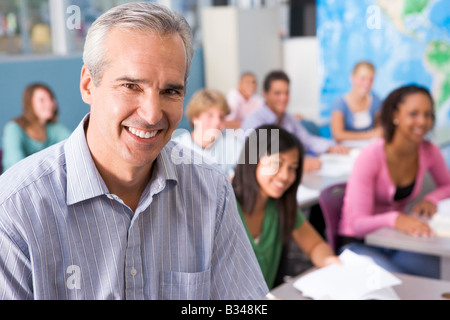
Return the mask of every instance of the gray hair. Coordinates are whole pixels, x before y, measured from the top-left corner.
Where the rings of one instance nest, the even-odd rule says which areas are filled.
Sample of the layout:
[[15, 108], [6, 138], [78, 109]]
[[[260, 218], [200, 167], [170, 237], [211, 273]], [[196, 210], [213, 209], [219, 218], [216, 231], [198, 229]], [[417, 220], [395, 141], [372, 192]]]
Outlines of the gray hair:
[[184, 44], [186, 59], [185, 83], [187, 80], [193, 55], [193, 50], [191, 28], [183, 17], [177, 14], [166, 7], [155, 3], [139, 2], [132, 2], [121, 5], [112, 8], [100, 16], [92, 25], [87, 34], [84, 47], [83, 60], [90, 72], [96, 86], [99, 84], [105, 68], [109, 62], [106, 60], [104, 42], [109, 32], [112, 28], [117, 27], [145, 32], [154, 32], [160, 35], [170, 35], [176, 33], [180, 35]]

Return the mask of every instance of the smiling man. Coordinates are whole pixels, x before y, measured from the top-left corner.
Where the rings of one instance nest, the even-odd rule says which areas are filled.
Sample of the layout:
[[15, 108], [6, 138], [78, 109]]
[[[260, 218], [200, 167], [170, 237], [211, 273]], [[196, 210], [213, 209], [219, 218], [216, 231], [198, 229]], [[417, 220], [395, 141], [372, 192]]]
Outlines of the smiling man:
[[168, 142], [181, 119], [187, 79], [193, 52], [189, 27], [183, 18], [156, 4], [135, 2], [113, 8], [97, 19], [90, 29], [86, 39], [80, 83], [81, 96], [90, 107], [90, 112], [67, 140], [23, 160], [0, 177], [3, 187], [0, 194], [0, 299], [261, 299], [268, 291], [238, 214], [231, 186], [226, 176], [216, 167], [180, 161], [175, 165], [171, 158], [175, 142]]

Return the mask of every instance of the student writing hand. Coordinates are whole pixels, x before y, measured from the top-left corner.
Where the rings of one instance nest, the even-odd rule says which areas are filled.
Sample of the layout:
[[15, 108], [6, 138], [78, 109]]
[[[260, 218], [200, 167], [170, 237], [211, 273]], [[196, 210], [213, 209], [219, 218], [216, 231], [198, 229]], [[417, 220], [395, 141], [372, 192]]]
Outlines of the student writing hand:
[[328, 149], [328, 153], [343, 154], [349, 154], [351, 148], [340, 145], [335, 145], [337, 146], [331, 147]]
[[342, 265], [342, 261], [340, 260], [338, 256], [330, 256], [326, 258], [325, 257], [323, 264], [325, 266], [327, 266], [333, 264]]
[[397, 218], [395, 224], [395, 228], [398, 230], [414, 236], [429, 237], [433, 235], [433, 233], [431, 229], [427, 223], [412, 215], [400, 214]]
[[319, 158], [313, 157], [307, 157], [304, 159], [303, 166], [303, 172], [310, 172], [315, 171], [320, 169], [322, 164]]
[[413, 206], [412, 210], [411, 208], [411, 213], [415, 216], [420, 217], [418, 216], [422, 216], [426, 218], [430, 218], [436, 213], [437, 209], [436, 205], [430, 201], [426, 200], [422, 200], [422, 201]]

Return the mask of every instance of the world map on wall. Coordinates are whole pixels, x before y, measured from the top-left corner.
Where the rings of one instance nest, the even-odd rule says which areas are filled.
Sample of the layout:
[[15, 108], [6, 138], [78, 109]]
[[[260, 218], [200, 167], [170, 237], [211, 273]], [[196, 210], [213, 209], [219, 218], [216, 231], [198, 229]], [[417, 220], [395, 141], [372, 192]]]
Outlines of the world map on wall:
[[351, 86], [350, 75], [354, 65], [361, 60], [371, 61], [376, 68], [373, 90], [383, 100], [391, 91], [403, 85], [414, 83], [427, 87], [431, 92], [435, 100], [436, 126], [450, 126], [450, 12], [449, 8], [450, 0], [317, 0], [317, 34], [320, 51], [319, 67], [321, 116], [329, 119], [331, 105], [335, 99], [349, 90]]

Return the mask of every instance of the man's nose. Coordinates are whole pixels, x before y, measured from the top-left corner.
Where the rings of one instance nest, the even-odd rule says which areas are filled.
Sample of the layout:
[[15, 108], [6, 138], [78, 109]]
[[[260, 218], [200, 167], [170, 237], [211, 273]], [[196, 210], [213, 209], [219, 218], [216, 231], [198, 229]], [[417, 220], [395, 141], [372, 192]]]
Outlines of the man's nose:
[[146, 120], [150, 124], [156, 124], [161, 120], [162, 116], [162, 101], [161, 96], [157, 93], [153, 92], [149, 92], [149, 93], [142, 96], [138, 110], [138, 114], [141, 118]]

